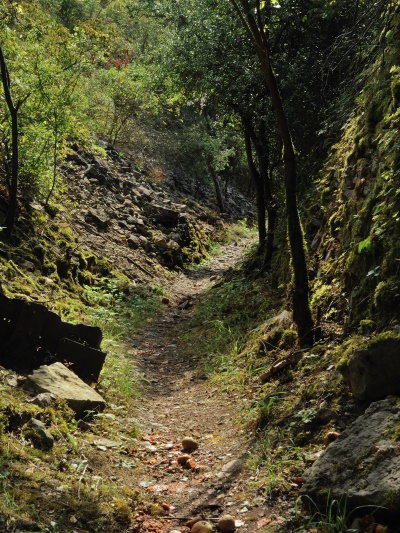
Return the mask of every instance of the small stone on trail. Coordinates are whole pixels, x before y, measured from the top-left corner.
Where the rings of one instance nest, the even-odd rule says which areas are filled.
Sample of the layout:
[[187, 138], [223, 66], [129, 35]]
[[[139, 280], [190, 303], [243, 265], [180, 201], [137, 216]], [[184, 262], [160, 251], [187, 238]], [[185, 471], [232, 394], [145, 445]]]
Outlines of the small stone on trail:
[[324, 437], [324, 445], [327, 446], [339, 438], [340, 434], [341, 433], [335, 432], [328, 432]]
[[153, 482], [149, 481], [143, 481], [139, 483], [139, 486], [143, 488], [147, 488], [153, 484]]
[[179, 456], [177, 459], [178, 464], [186, 468], [193, 470], [196, 468], [196, 463], [193, 458], [189, 455], [181, 455], [183, 456]]
[[190, 305], [190, 300], [187, 300], [185, 301], [179, 305], [177, 306], [179, 310], [186, 310]]
[[182, 455], [177, 458], [178, 465], [184, 466], [191, 457], [190, 455]]
[[197, 467], [196, 463], [193, 458], [188, 459], [185, 465], [185, 468], [192, 469], [190, 470], [195, 470]]
[[182, 441], [182, 446], [183, 450], [190, 451], [194, 451], [198, 449], [199, 445], [197, 441], [190, 437], [185, 437]]
[[206, 521], [202, 520], [197, 522], [193, 525], [191, 529], [191, 533], [211, 533], [213, 528], [211, 524]]
[[166, 305], [169, 304], [170, 301], [169, 298], [165, 297], [162, 298], [162, 303]]
[[122, 443], [118, 442], [105, 438], [101, 438], [94, 441], [93, 444], [102, 449], [113, 448], [118, 448], [121, 444]]
[[217, 528], [223, 533], [229, 533], [234, 531], [236, 527], [235, 524], [235, 519], [230, 515], [223, 515], [219, 520], [217, 524]]

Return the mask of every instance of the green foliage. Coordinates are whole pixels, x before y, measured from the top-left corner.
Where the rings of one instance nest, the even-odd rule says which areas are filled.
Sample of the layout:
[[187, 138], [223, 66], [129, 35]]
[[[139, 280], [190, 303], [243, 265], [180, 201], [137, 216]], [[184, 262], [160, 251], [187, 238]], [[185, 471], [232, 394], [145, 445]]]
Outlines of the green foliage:
[[148, 317], [153, 315], [161, 309], [161, 305], [158, 287], [151, 287], [135, 292], [135, 288], [131, 289], [127, 280], [115, 279], [105, 279], [103, 284], [94, 287], [86, 286], [83, 295], [90, 307], [88, 307], [88, 315], [93, 325], [99, 326], [102, 330], [105, 336], [111, 339], [116, 339], [123, 336], [127, 336], [138, 328]]
[[274, 415], [274, 409], [278, 402], [282, 401], [285, 394], [284, 392], [274, 392], [261, 399], [257, 406], [257, 414], [256, 418], [258, 427], [264, 428], [273, 417]]
[[[15, 8], [11, 2], [5, 10], [10, 17], [0, 20], [0, 35], [9, 67], [15, 102], [19, 105], [20, 137], [20, 190], [28, 198], [35, 198], [48, 204], [51, 195], [62, 192], [62, 178], [58, 170], [58, 164], [65, 156], [68, 142], [72, 139], [80, 144], [91, 145], [93, 135], [127, 143], [141, 143], [141, 151], [147, 141], [142, 128], [143, 118], [156, 124], [163, 106], [167, 105], [154, 82], [155, 63], [149, 68], [148, 56], [155, 45], [146, 45], [150, 31], [156, 41], [166, 30], [150, 10], [141, 3], [123, 0], [117, 2], [46, 0], [36, 0]], [[3, 126], [0, 150], [0, 176], [5, 182], [9, 181], [8, 159], [10, 154], [10, 126], [4, 101], [0, 108], [0, 116]]]
[[347, 520], [347, 505], [346, 498], [337, 499], [333, 497], [329, 490], [328, 492], [320, 495], [320, 499], [324, 502], [320, 505], [308, 496], [303, 497], [303, 501], [310, 510], [312, 515], [305, 526], [300, 529], [300, 530], [316, 528], [319, 531], [326, 533], [344, 533], [348, 531]]
[[358, 245], [358, 252], [359, 254], [364, 253], [368, 253], [373, 254], [374, 249], [374, 245], [371, 236], [368, 236], [365, 240], [361, 241]]

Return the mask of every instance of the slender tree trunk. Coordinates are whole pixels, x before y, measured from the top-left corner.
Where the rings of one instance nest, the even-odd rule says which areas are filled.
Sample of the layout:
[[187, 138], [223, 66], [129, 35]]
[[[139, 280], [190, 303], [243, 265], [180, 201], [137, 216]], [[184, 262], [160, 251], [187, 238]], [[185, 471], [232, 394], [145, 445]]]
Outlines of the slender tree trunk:
[[298, 212], [296, 184], [297, 179], [295, 154], [290, 133], [277, 82], [270, 60], [270, 50], [268, 38], [266, 21], [262, 18], [261, 0], [256, 1], [256, 11], [252, 9], [249, 0], [229, 0], [237, 14], [251, 42], [260, 61], [261, 67], [271, 99], [274, 110], [283, 147], [283, 154], [285, 181], [286, 210], [288, 223], [288, 233], [294, 278], [293, 303], [293, 319], [297, 327], [300, 345], [313, 344], [314, 330], [314, 325], [309, 305], [309, 293], [308, 278], [302, 231]]
[[266, 225], [266, 215], [265, 192], [264, 184], [254, 162], [252, 151], [250, 131], [249, 130], [249, 125], [242, 116], [242, 122], [244, 126], [244, 132], [245, 148], [247, 159], [250, 176], [254, 185], [256, 193], [257, 215], [258, 230], [259, 246], [262, 251], [264, 248], [267, 236]]
[[5, 98], [11, 118], [12, 142], [11, 177], [9, 196], [9, 203], [8, 210], [4, 224], [5, 224], [7, 238], [10, 237], [13, 229], [16, 215], [17, 205], [18, 175], [18, 161], [19, 157], [18, 152], [18, 105], [15, 107], [11, 94], [9, 73], [2, 48], [0, 45], [0, 64], [1, 76]]
[[225, 205], [221, 190], [221, 189], [217, 173], [216, 172], [212, 167], [211, 165], [208, 165], [209, 171], [211, 175], [214, 185], [216, 196], [217, 203], [220, 211], [221, 213], [225, 213]]
[[262, 182], [264, 186], [265, 205], [267, 213], [267, 231], [263, 269], [263, 270], [267, 271], [270, 269], [273, 252], [273, 248], [275, 229], [277, 217], [277, 211], [275, 201], [273, 196], [269, 168], [269, 149], [266, 137], [265, 125], [264, 121], [261, 121], [260, 132], [258, 136], [253, 129], [252, 137], [259, 163], [259, 170]]
[[276, 116], [283, 147], [286, 210], [288, 226], [288, 234], [294, 277], [293, 302], [293, 319], [297, 326], [300, 344], [309, 345], [313, 343], [314, 331], [314, 325], [309, 305], [309, 291], [307, 267], [304, 246], [303, 237], [297, 205], [297, 183], [296, 160], [292, 141], [282, 101], [275, 76], [270, 63], [268, 50], [264, 50], [259, 55], [267, 85], [270, 93], [272, 103]]

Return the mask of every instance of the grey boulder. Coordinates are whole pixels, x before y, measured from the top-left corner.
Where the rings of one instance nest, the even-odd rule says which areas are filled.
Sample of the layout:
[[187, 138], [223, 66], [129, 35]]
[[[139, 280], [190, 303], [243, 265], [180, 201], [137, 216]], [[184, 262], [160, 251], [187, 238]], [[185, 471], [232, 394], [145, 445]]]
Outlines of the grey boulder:
[[365, 400], [369, 401], [381, 399], [392, 394], [400, 394], [400, 339], [396, 338], [383, 338], [371, 341], [366, 347], [355, 350], [350, 356], [347, 365], [341, 371], [345, 380], [350, 387], [354, 396], [358, 400]]
[[101, 411], [105, 406], [105, 400], [91, 387], [85, 383], [77, 376], [60, 362], [57, 362], [49, 366], [43, 365], [28, 376], [23, 388], [36, 393], [48, 392], [66, 401], [69, 406], [78, 416], [82, 416], [88, 411]]
[[348, 508], [365, 507], [368, 515], [376, 511], [400, 518], [400, 486], [399, 482], [400, 462], [400, 398], [388, 397], [387, 399], [374, 403], [348, 428], [342, 433], [340, 437], [328, 446], [310, 468], [303, 476], [304, 484], [301, 489], [301, 495], [306, 495], [315, 502], [326, 501], [328, 494], [331, 499], [341, 500]]

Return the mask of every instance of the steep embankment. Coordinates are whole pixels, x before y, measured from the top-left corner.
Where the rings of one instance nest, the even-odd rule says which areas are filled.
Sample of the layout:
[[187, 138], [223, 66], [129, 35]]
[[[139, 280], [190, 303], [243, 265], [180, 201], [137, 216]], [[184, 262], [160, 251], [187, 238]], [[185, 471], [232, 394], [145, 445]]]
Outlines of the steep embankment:
[[399, 237], [400, 191], [399, 187], [400, 157], [400, 73], [398, 60], [400, 36], [398, 13], [382, 35], [376, 59], [365, 74], [365, 87], [357, 99], [356, 106], [344, 126], [342, 136], [334, 147], [317, 184], [322, 197], [313, 212], [313, 238], [310, 250], [314, 258], [314, 268], [318, 273], [313, 289], [313, 306], [321, 306], [322, 315], [328, 324], [331, 319], [343, 321], [346, 327], [368, 331], [397, 323], [400, 302], [398, 277], [400, 252]]
[[[34, 202], [21, 205], [19, 218], [12, 243], [3, 243], [0, 252], [0, 270], [2, 274], [2, 292], [8, 296], [19, 296], [25, 299], [42, 302], [65, 317], [76, 319], [79, 312], [85, 313], [80, 297], [86, 304], [85, 287], [103, 287], [106, 279], [113, 278], [120, 288], [126, 291], [135, 284], [138, 289], [148, 287], [152, 290], [163, 287], [174, 275], [174, 269], [189, 263], [198, 263], [206, 254], [213, 242], [218, 241], [223, 230], [223, 223], [216, 213], [210, 193], [205, 193], [202, 205], [179, 192], [170, 180], [161, 174], [156, 181], [150, 172], [140, 171], [126, 158], [105, 143], [99, 149], [104, 158], [76, 149], [71, 149], [66, 161], [61, 168], [65, 190], [57, 205], [44, 206]], [[241, 208], [232, 204], [233, 212], [237, 215], [250, 206], [243, 198]]]

